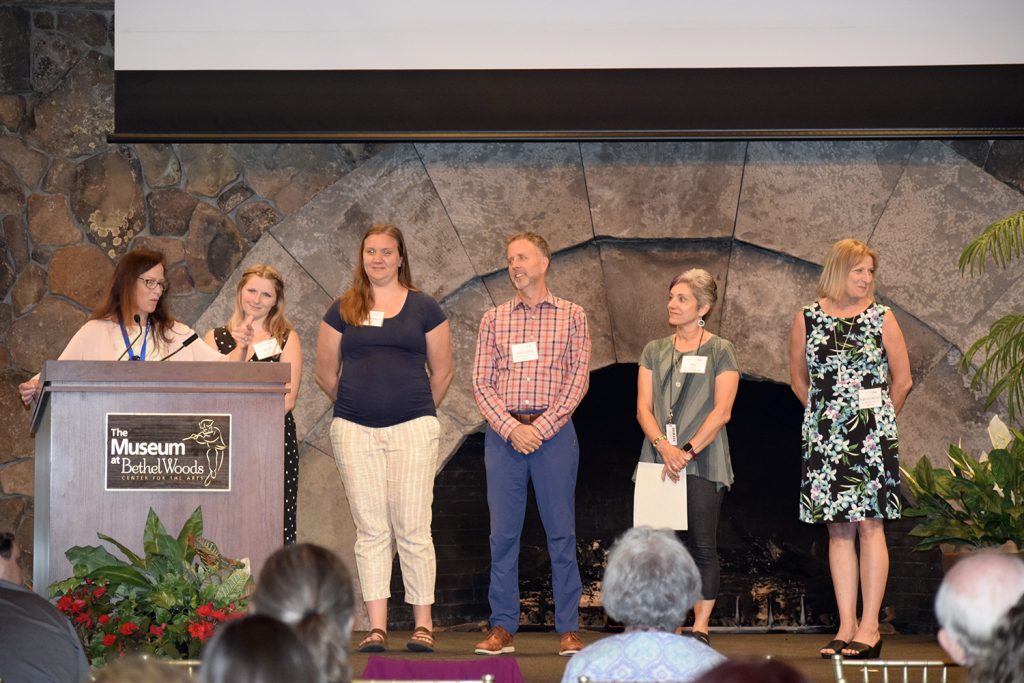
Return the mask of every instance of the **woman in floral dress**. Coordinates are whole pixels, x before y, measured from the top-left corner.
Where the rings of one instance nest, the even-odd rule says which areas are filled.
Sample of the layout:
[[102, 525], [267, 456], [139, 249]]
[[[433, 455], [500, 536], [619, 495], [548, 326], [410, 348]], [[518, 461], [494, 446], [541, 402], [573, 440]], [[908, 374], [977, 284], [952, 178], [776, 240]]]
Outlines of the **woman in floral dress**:
[[[846, 239], [833, 244], [828, 254], [817, 287], [818, 300], [796, 313], [790, 337], [790, 380], [792, 389], [804, 405], [802, 473], [799, 515], [802, 522], [827, 524], [829, 535], [829, 561], [839, 614], [839, 627], [834, 639], [819, 651], [826, 658], [841, 652], [847, 658], [877, 657], [882, 647], [878, 619], [888, 573], [888, 554], [882, 520], [900, 518], [897, 417], [912, 386], [909, 360], [903, 335], [892, 311], [874, 300], [874, 280], [878, 254], [861, 241]], [[859, 586], [863, 609], [859, 621], [856, 613]], [[859, 560], [855, 543], [860, 540]]]

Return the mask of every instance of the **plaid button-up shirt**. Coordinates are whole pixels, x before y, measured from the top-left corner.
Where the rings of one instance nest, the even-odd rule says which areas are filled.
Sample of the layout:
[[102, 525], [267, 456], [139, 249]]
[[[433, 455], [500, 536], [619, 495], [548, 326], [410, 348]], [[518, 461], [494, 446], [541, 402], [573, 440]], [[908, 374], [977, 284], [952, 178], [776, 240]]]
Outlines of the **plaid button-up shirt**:
[[[484, 313], [479, 330], [473, 376], [475, 400], [487, 422], [506, 441], [514, 428], [521, 424], [512, 413], [541, 413], [533, 423], [545, 440], [552, 438], [569, 419], [587, 391], [591, 348], [587, 319], [582, 306], [554, 296], [550, 292], [533, 308], [528, 308], [519, 296]], [[537, 342], [538, 359], [516, 363], [512, 361], [511, 345]]]

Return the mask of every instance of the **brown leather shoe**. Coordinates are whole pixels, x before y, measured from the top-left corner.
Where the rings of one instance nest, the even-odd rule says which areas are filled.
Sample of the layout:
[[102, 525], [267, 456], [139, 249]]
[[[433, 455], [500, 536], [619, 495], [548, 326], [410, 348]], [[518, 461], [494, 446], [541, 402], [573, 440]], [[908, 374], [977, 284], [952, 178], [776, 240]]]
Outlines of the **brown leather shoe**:
[[558, 655], [568, 657], [574, 655], [584, 648], [584, 646], [579, 636], [578, 632], [572, 631], [560, 635]]
[[500, 626], [495, 626], [490, 629], [487, 637], [484, 641], [477, 643], [474, 650], [476, 654], [493, 655], [516, 652], [513, 642], [513, 636]]

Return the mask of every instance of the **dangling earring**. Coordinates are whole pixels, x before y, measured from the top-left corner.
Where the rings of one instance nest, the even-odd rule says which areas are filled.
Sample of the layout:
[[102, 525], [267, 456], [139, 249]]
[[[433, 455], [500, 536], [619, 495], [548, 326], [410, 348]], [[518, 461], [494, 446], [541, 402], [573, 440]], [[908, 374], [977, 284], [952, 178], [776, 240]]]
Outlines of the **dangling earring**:
[[705, 322], [703, 318], [700, 318], [697, 324], [701, 328], [705, 327]]

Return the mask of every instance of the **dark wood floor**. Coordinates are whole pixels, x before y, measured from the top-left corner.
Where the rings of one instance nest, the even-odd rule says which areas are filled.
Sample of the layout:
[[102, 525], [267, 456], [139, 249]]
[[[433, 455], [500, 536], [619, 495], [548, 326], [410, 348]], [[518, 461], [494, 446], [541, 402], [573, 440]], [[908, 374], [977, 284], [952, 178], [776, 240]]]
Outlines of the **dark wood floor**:
[[[751, 658], [769, 656], [784, 660], [803, 672], [811, 683], [835, 683], [831, 661], [821, 659], [816, 651], [830, 638], [826, 635], [788, 634], [750, 634], [712, 633], [712, 646], [726, 656], [732, 658]], [[515, 636], [516, 659], [527, 683], [558, 683], [568, 660], [556, 655], [558, 641], [555, 633], [521, 632]], [[473, 645], [483, 638], [483, 634], [471, 632], [437, 632], [437, 652], [427, 655], [417, 655], [403, 650], [409, 632], [392, 632], [390, 636], [390, 650], [385, 656], [414, 659], [428, 658], [443, 660], [451, 660], [481, 657], [473, 654]], [[933, 636], [923, 635], [890, 635], [885, 637], [882, 656], [889, 659], [918, 660], [942, 660], [946, 657]], [[354, 653], [352, 657], [352, 671], [357, 678], [361, 675], [368, 656]], [[581, 636], [585, 644], [596, 641], [608, 634], [583, 631]], [[964, 680], [963, 672], [957, 670], [950, 678], [950, 683], [957, 683]], [[354, 639], [352, 648], [363, 635], [359, 632]]]

